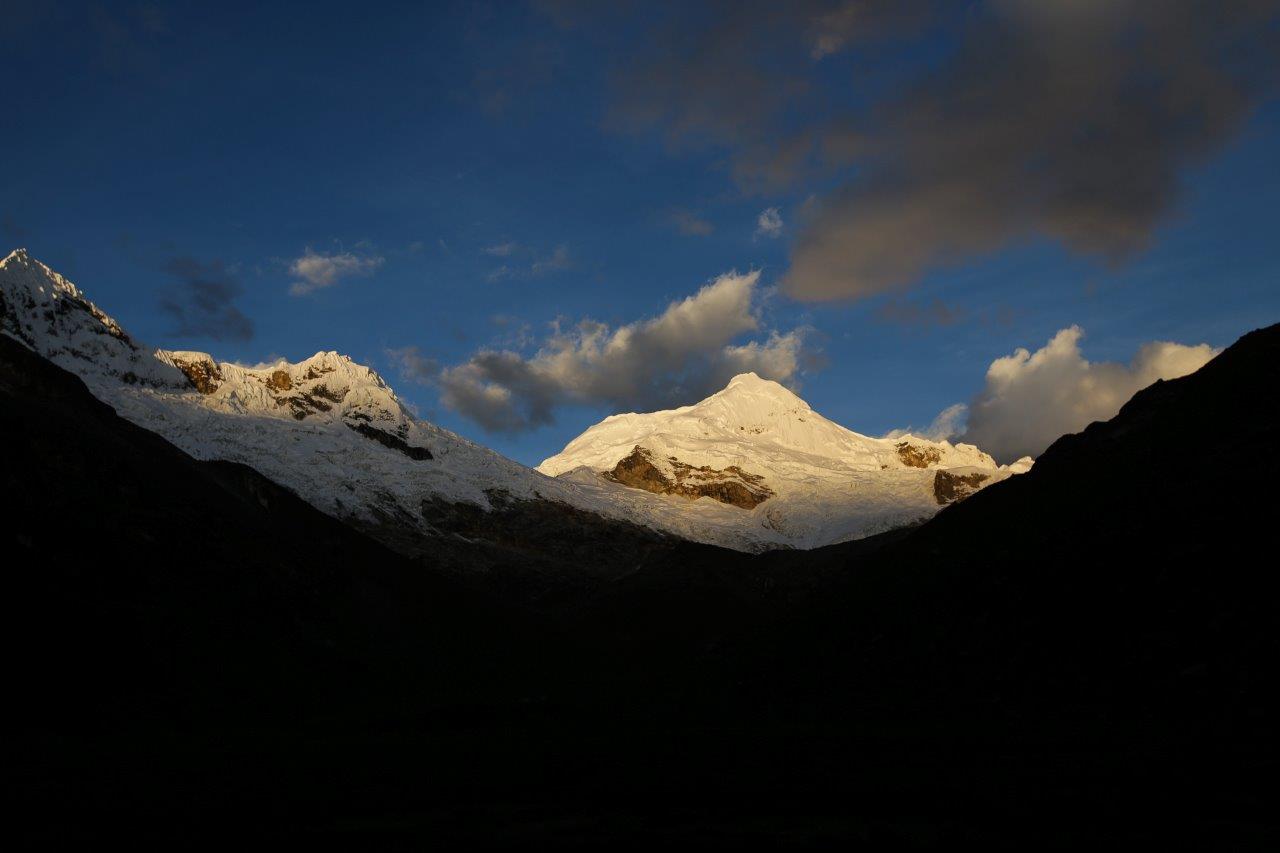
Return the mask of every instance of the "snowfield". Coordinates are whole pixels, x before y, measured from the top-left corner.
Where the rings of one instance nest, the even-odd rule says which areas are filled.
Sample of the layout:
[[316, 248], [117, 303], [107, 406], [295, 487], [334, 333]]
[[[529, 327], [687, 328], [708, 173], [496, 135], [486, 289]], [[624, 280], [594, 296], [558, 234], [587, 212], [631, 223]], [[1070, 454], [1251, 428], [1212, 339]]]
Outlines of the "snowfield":
[[[929, 517], [940, 508], [933, 490], [937, 470], [948, 469], [984, 475], [983, 486], [1026, 469], [1029, 459], [1004, 468], [973, 446], [933, 442], [909, 436], [892, 440], [865, 437], [825, 419], [784, 387], [751, 374], [739, 375], [723, 390], [697, 404], [670, 411], [613, 416], [590, 428], [535, 471], [412, 415], [378, 373], [333, 351], [253, 369], [218, 361], [204, 353], [148, 349], [141, 345], [64, 278], [19, 249], [0, 262], [0, 330], [82, 378], [93, 393], [124, 417], [159, 434], [197, 458], [246, 463], [334, 517], [405, 524], [431, 536], [450, 533], [432, 529], [420, 510], [425, 499], [490, 506], [489, 494], [496, 490], [518, 499], [556, 501], [693, 540], [752, 552], [781, 547], [808, 548], [866, 536]], [[669, 472], [676, 463], [719, 471], [733, 466], [762, 480], [773, 495], [750, 510], [707, 497], [660, 494], [615, 482], [608, 473], [639, 445]]]
[[[972, 445], [935, 442], [909, 435], [893, 439], [871, 438], [849, 430], [816, 413], [803, 400], [778, 383], [747, 373], [735, 377], [725, 389], [694, 405], [667, 411], [610, 416], [575, 439], [559, 454], [544, 461], [537, 470], [579, 482], [608, 481], [603, 475], [636, 447], [648, 448], [654, 457], [721, 471], [732, 466], [762, 478], [775, 495], [749, 511], [733, 508], [743, 535], [751, 538], [755, 547], [786, 546], [808, 548], [862, 537], [926, 519], [939, 510], [933, 483], [938, 469], [986, 474], [985, 486], [1029, 467], [1029, 459], [1004, 467]], [[710, 497], [691, 501], [671, 497], [696, 505], [715, 503]], [[610, 483], [614, 490], [637, 491]]]

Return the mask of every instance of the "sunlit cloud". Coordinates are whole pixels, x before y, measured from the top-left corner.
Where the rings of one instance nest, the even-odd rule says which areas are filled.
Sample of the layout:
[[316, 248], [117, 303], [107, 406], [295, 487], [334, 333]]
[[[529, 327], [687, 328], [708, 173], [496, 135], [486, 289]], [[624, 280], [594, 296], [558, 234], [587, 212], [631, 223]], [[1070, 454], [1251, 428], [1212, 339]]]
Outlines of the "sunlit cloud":
[[1078, 432], [1092, 422], [1111, 419], [1136, 392], [1160, 379], [1171, 380], [1197, 371], [1220, 351], [1207, 344], [1187, 345], [1159, 340], [1142, 345], [1128, 364], [1113, 362], [1089, 362], [1079, 347], [1085, 332], [1073, 325], [1056, 333], [1043, 347], [1033, 352], [1023, 348], [993, 361], [987, 371], [983, 388], [967, 405], [957, 404], [946, 408], [926, 431], [896, 430], [891, 435], [909, 432], [939, 440], [948, 438], [974, 444], [1004, 463], [1025, 456], [1037, 456], [1061, 435]]
[[761, 333], [759, 271], [744, 274], [726, 273], [703, 287], [695, 294], [673, 302], [658, 316], [616, 327], [586, 318], [570, 325], [558, 321], [531, 356], [511, 350], [483, 349], [466, 362], [444, 369], [436, 377], [444, 405], [492, 431], [516, 432], [552, 423], [557, 407], [574, 404], [604, 405], [617, 410], [649, 410], [694, 402], [723, 387], [734, 374], [751, 371], [779, 382], [795, 384], [806, 362], [808, 329], [770, 330], [761, 338], [740, 341], [746, 334]]
[[290, 294], [297, 296], [306, 295], [318, 290], [334, 286], [346, 278], [369, 276], [382, 265], [385, 259], [378, 255], [358, 255], [348, 252], [326, 254], [317, 252], [308, 247], [301, 256], [290, 262], [289, 271], [294, 280], [290, 288]]

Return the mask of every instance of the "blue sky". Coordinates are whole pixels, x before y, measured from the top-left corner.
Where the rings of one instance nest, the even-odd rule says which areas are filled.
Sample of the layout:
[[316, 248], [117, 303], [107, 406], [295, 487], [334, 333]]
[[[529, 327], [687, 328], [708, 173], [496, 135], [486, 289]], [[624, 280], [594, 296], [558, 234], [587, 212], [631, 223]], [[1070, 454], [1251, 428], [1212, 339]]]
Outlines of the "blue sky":
[[[12, 14], [0, 59], [5, 119], [0, 140], [0, 237], [6, 250], [20, 245], [76, 282], [137, 336], [158, 347], [207, 350], [222, 359], [253, 362], [335, 349], [376, 367], [423, 416], [533, 465], [624, 401], [570, 395], [555, 404], [552, 422], [517, 431], [492, 431], [442, 402], [440, 384], [403, 375], [390, 351], [410, 347], [442, 368], [467, 363], [480, 349], [509, 349], [531, 359], [557, 318], [570, 325], [588, 317], [616, 327], [656, 316], [724, 272], [759, 270], [758, 328], [735, 338], [740, 343], [804, 327], [808, 359], [789, 379], [819, 412], [864, 433], [927, 423], [942, 409], [980, 393], [988, 364], [1022, 346], [1035, 350], [1061, 329], [1078, 323], [1088, 359], [1125, 361], [1152, 339], [1225, 346], [1245, 331], [1280, 320], [1280, 258], [1273, 215], [1280, 206], [1280, 106], [1263, 90], [1234, 125], [1177, 169], [1174, 194], [1136, 248], [1110, 259], [1033, 230], [980, 252], [960, 253], [891, 288], [812, 302], [787, 283], [810, 200], [831, 197], [849, 175], [826, 173], [765, 187], [745, 185], [735, 172], [738, 128], [690, 141], [659, 122], [637, 127], [617, 117], [630, 58], [651, 50], [622, 19], [569, 26], [545, 9], [515, 3], [382, 6], [353, 13], [348, 5], [316, 3], [300, 10], [258, 6], [38, 4]], [[963, 36], [941, 25], [868, 53], [854, 85], [837, 62], [808, 67], [825, 95], [807, 108], [858, 110], [907, 86], [955, 53]], [[185, 297], [174, 259], [214, 269], [237, 290], [231, 303], [252, 325], [252, 335], [185, 333], [170, 304]], [[328, 286], [297, 295], [297, 260], [308, 253], [366, 264]], [[769, 145], [807, 121], [783, 109], [772, 114]], [[784, 225], [777, 236], [758, 233], [758, 216], [775, 207]]]

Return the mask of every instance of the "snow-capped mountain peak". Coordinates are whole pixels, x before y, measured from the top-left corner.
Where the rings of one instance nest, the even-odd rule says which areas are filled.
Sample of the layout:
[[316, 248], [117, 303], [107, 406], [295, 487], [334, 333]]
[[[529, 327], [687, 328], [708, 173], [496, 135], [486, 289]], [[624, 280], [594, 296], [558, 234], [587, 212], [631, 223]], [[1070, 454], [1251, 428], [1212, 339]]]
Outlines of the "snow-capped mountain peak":
[[394, 546], [448, 534], [448, 520], [459, 504], [486, 509], [515, 500], [549, 501], [701, 541], [747, 550], [829, 544], [924, 519], [948, 502], [1022, 469], [1002, 468], [976, 448], [908, 437], [892, 440], [862, 436], [821, 416], [790, 389], [752, 373], [736, 375], [725, 388], [696, 404], [666, 411], [615, 415], [592, 427], [534, 471], [435, 425], [416, 419], [377, 372], [334, 351], [321, 351], [306, 359], [251, 366], [217, 361], [210, 353], [146, 348], [60, 274], [18, 249], [0, 261], [0, 331], [83, 378], [92, 392], [126, 418], [160, 434], [196, 458], [244, 462], [332, 515], [386, 531]]
[[760, 398], [771, 398], [783, 404], [795, 404], [807, 407], [807, 403], [792, 391], [776, 381], [763, 378], [754, 372], [745, 372], [734, 376], [722, 391], [712, 396], [748, 396]]
[[905, 436], [894, 439], [863, 436], [820, 415], [798, 396], [780, 384], [747, 372], [734, 377], [724, 389], [693, 405], [653, 413], [614, 415], [594, 425], [537, 468], [544, 473], [584, 482], [594, 478], [609, 483], [616, 489], [644, 490], [700, 504], [716, 501], [753, 520], [761, 539], [805, 547], [858, 537], [925, 518], [942, 506], [1013, 473], [974, 446]]
[[[633, 413], [610, 416], [571, 442], [561, 453], [544, 461], [538, 470], [555, 476], [582, 466], [605, 471], [638, 444], [665, 455], [670, 451], [691, 464], [758, 464], [762, 456], [815, 457], [821, 467], [834, 458], [864, 468], [975, 465], [996, 469], [994, 459], [970, 445], [954, 445], [911, 437], [896, 440], [876, 439], [856, 433], [816, 413], [804, 400], [780, 384], [749, 372], [734, 377], [724, 389], [691, 406], [644, 414]], [[904, 455], [900, 443], [927, 449], [919, 458], [930, 460], [921, 465]]]
[[378, 373], [336, 352], [320, 352], [295, 364], [282, 359], [270, 365], [247, 366], [215, 361], [208, 353], [181, 351], [158, 351], [156, 356], [182, 370], [196, 389], [206, 396], [205, 405], [228, 412], [327, 422], [345, 419], [389, 425], [394, 429], [407, 428], [414, 418]]
[[129, 336], [118, 323], [86, 298], [75, 285], [22, 249], [16, 249], [0, 262], [0, 332], [8, 334], [55, 363], [80, 375], [92, 386], [108, 383], [140, 384], [160, 388], [181, 388], [187, 384], [180, 372], [153, 357], [152, 353]]

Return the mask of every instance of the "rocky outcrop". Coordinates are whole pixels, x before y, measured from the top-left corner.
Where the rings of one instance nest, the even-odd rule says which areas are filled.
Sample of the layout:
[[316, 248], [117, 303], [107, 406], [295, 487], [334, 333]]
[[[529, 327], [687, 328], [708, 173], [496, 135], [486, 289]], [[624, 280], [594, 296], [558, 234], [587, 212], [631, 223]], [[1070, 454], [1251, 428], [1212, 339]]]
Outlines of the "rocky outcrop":
[[980, 472], [958, 473], [939, 469], [935, 474], [933, 486], [934, 495], [939, 505], [945, 505], [965, 498], [977, 491], [985, 481], [989, 479], [989, 475]]
[[270, 376], [267, 381], [268, 386], [279, 391], [289, 391], [292, 387], [292, 381], [288, 372], [284, 370], [276, 370]]
[[218, 389], [224, 378], [219, 366], [210, 358], [186, 358], [174, 355], [169, 359], [188, 379], [195, 388], [202, 394], [212, 394]]
[[367, 423], [347, 421], [347, 426], [354, 431], [391, 449], [397, 450], [409, 458], [417, 461], [430, 460], [434, 458], [429, 449], [408, 444], [405, 440], [395, 435], [376, 428]]
[[[319, 384], [310, 390], [293, 395], [279, 398], [279, 404], [290, 406], [295, 419], [302, 420], [310, 414], [320, 412], [330, 412], [333, 408], [333, 404], [341, 403], [344, 395], [333, 391], [323, 384]], [[289, 381], [289, 377], [285, 373], [285, 380]]]
[[937, 448], [929, 447], [921, 447], [904, 441], [897, 444], [896, 449], [899, 457], [903, 464], [909, 467], [926, 468], [930, 465], [938, 463], [941, 459], [941, 454]]
[[695, 467], [670, 456], [660, 465], [648, 449], [637, 445], [630, 454], [618, 462], [608, 476], [619, 483], [655, 493], [678, 495], [692, 499], [710, 497], [720, 502], [747, 509], [754, 508], [774, 495], [774, 491], [764, 484], [763, 477], [746, 472], [737, 466], [715, 469], [708, 466]]

